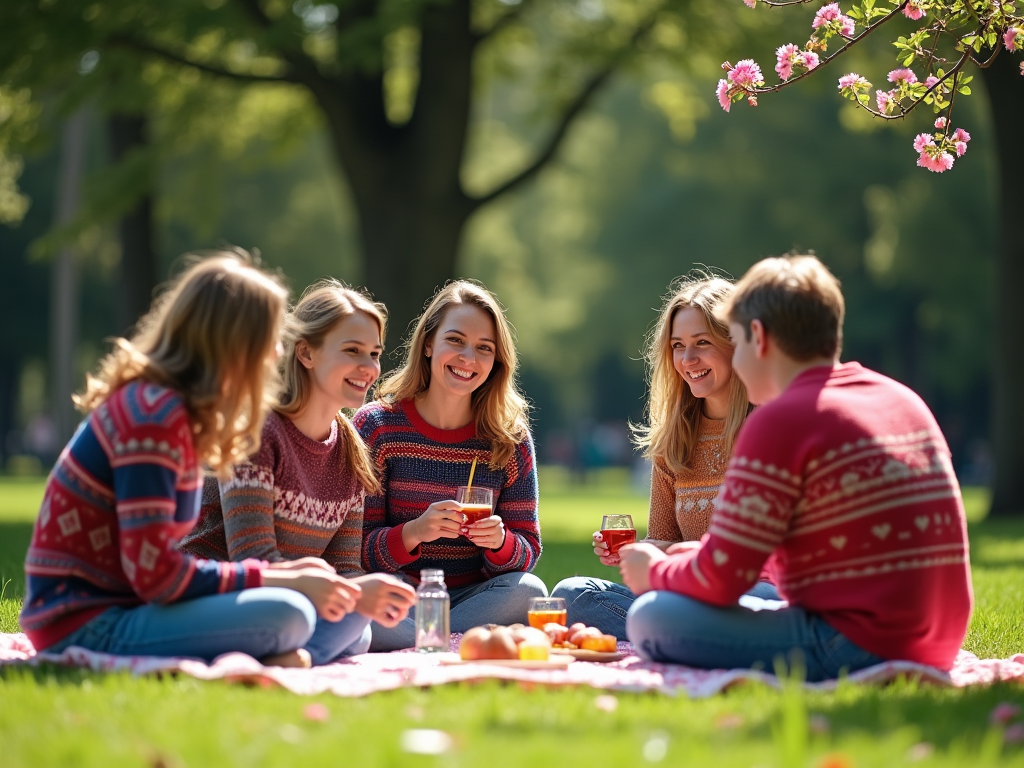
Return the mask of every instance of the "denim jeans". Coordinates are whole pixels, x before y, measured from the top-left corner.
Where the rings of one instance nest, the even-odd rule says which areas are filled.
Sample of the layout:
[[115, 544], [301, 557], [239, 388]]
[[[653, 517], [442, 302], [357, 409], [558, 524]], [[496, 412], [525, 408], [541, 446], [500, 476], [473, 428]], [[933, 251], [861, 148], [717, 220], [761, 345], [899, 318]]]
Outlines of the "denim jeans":
[[117, 607], [108, 609], [45, 651], [57, 654], [71, 646], [117, 655], [175, 656], [195, 657], [209, 661], [226, 652], [241, 652], [257, 658], [304, 648], [309, 651], [314, 664], [325, 664], [341, 656], [367, 652], [370, 642], [369, 618], [350, 613], [337, 623], [318, 618], [312, 603], [304, 595], [292, 590], [273, 587], [263, 587], [162, 605], [150, 604], [128, 609]]
[[[560, 597], [566, 600], [569, 625], [578, 622], [598, 628], [623, 640], [626, 636], [626, 616], [636, 597], [626, 586], [612, 581], [587, 577], [572, 577], [557, 583], [550, 597]], [[746, 595], [776, 601], [780, 600], [776, 587], [767, 582], [758, 582]]]
[[862, 649], [832, 627], [818, 615], [780, 601], [766, 600], [745, 595], [736, 606], [718, 607], [668, 591], [651, 591], [636, 599], [627, 616], [627, 635], [641, 657], [650, 661], [674, 663], [706, 669], [759, 668], [774, 671], [775, 660], [782, 659], [790, 668], [798, 661], [803, 664], [807, 681], [814, 682], [835, 678], [844, 670], [851, 672], [883, 662], [882, 658]]
[[[473, 627], [488, 623], [502, 624], [525, 623], [531, 597], [547, 597], [547, 590], [542, 580], [532, 574], [523, 572], [512, 572], [503, 574], [474, 585], [449, 590], [451, 610], [450, 617], [450, 631], [462, 633]], [[372, 641], [370, 651], [375, 652], [390, 651], [415, 646], [415, 608], [411, 608], [407, 618], [393, 628], [387, 628], [375, 622], [372, 625]]]

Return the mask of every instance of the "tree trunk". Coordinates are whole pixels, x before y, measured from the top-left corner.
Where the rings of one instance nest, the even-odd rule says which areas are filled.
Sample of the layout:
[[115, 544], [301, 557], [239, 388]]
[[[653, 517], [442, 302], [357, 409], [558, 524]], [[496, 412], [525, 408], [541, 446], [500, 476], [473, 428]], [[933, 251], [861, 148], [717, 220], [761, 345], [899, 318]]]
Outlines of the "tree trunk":
[[[139, 200], [135, 207], [120, 219], [119, 232], [121, 244], [121, 258], [118, 277], [117, 318], [119, 334], [128, 334], [141, 315], [148, 310], [157, 281], [156, 257], [153, 244], [153, 200], [151, 191], [147, 191]], [[148, 120], [143, 114], [114, 114], [109, 117], [108, 128], [112, 158], [115, 163], [121, 162], [130, 151], [144, 147], [147, 142]], [[146, 190], [152, 190], [151, 184]]]
[[[460, 177], [470, 114], [472, 65], [476, 41], [471, 30], [470, 0], [454, 0], [425, 6], [421, 20], [420, 79], [415, 108], [408, 124], [397, 126], [388, 123], [384, 107], [382, 74], [356, 71], [331, 81], [314, 78], [306, 82], [326, 114], [333, 147], [351, 188], [359, 220], [365, 284], [388, 308], [390, 317], [388, 349], [396, 350], [410, 325], [434, 290], [455, 276], [455, 263], [463, 228], [475, 206], [463, 191]], [[392, 356], [386, 363], [398, 363]]]
[[1004, 52], [991, 67], [982, 71], [988, 91], [996, 139], [999, 178], [998, 239], [995, 284], [995, 331], [994, 335], [992, 436], [995, 459], [995, 476], [990, 514], [994, 516], [1018, 515], [1024, 511], [1024, 352], [1021, 336], [1024, 332], [1024, 302], [1019, 295], [1024, 284], [1024, 241], [1019, 232], [1020, 215], [1024, 208], [1024, 156], [1022, 152], [1021, 127], [1024, 123], [1024, 81], [1019, 68], [1019, 59]]
[[[60, 250], [53, 263], [51, 277], [50, 381], [52, 417], [58, 442], [62, 445], [71, 437], [78, 420], [70, 397], [77, 387], [76, 355], [78, 338], [79, 279], [77, 257], [72, 246], [68, 245]], [[78, 209], [84, 161], [87, 121], [85, 113], [81, 110], [68, 119], [63, 132], [57, 194], [57, 226], [65, 224], [73, 219]]]

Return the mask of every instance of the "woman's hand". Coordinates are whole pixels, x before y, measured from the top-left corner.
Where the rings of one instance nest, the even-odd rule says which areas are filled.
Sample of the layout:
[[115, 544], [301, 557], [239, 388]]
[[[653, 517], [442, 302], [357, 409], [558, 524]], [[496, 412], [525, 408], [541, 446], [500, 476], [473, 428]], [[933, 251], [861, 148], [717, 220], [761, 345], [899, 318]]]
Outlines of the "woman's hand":
[[620, 564], [620, 557], [618, 553], [611, 554], [608, 547], [604, 542], [600, 531], [593, 532], [593, 548], [595, 555], [597, 555], [601, 563], [607, 566], [615, 566]]
[[506, 533], [502, 518], [497, 515], [492, 515], [468, 526], [464, 526], [461, 530], [463, 534], [479, 547], [495, 550], [500, 548], [504, 543]]
[[335, 568], [330, 565], [324, 560], [318, 557], [305, 557], [294, 560], [288, 560], [271, 563], [268, 567], [275, 570], [301, 570], [307, 568], [317, 568], [332, 573], [336, 573]]
[[621, 575], [624, 583], [637, 596], [651, 590], [649, 575], [650, 567], [655, 563], [665, 559], [667, 555], [660, 548], [648, 543], [637, 543], [622, 546], [619, 551]]
[[460, 505], [455, 500], [443, 500], [432, 504], [415, 520], [405, 524], [402, 529], [403, 542], [408, 552], [412, 552], [419, 544], [443, 538], [457, 538], [461, 535], [460, 531], [464, 520]]
[[411, 606], [416, 603], [416, 594], [413, 588], [395, 577], [385, 574], [375, 573], [351, 579], [362, 588], [362, 594], [355, 606], [356, 612], [390, 628], [395, 626], [405, 619]]
[[318, 567], [312, 567], [303, 569], [292, 569], [268, 568], [263, 571], [263, 586], [289, 588], [304, 594], [313, 603], [318, 615], [330, 621], [335, 622], [354, 610], [362, 591], [359, 584]]
[[678, 554], [700, 549], [702, 545], [702, 541], [685, 541], [671, 544], [665, 551], [670, 555]]

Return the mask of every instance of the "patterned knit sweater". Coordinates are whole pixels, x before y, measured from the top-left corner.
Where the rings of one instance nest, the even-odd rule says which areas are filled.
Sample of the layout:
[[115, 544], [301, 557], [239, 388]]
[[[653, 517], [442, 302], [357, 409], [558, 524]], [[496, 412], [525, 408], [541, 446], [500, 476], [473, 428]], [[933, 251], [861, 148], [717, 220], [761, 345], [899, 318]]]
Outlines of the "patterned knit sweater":
[[650, 539], [675, 542], [699, 540], [708, 530], [713, 509], [713, 502], [720, 489], [728, 460], [724, 452], [723, 440], [725, 420], [713, 420], [702, 417], [699, 426], [698, 437], [690, 463], [690, 469], [677, 475], [672, 472], [661, 457], [654, 460], [652, 470], [650, 509], [647, 534]]
[[651, 567], [652, 589], [668, 589], [716, 605], [731, 605], [753, 583], [768, 557], [782, 597], [816, 614], [859, 646], [886, 659], [903, 659], [949, 669], [966, 633], [973, 601], [963, 505], [945, 441], [929, 409], [912, 390], [854, 363], [809, 369], [798, 376], [780, 397], [753, 412], [742, 429], [717, 502], [708, 538], [700, 549], [671, 557]]
[[321, 442], [307, 437], [287, 418], [273, 412], [267, 418], [262, 433], [260, 450], [246, 463], [235, 467], [233, 479], [221, 482], [209, 476], [204, 484], [200, 522], [181, 544], [183, 550], [204, 558], [239, 561], [251, 557], [276, 562], [310, 556], [321, 557], [343, 575], [361, 575], [360, 559], [363, 516], [363, 488], [346, 463], [344, 435], [334, 420], [328, 440]]
[[[419, 414], [412, 400], [393, 405], [374, 403], [364, 406], [353, 419], [366, 444], [383, 483], [383, 495], [366, 497], [362, 562], [368, 571], [399, 572], [416, 581], [421, 568], [443, 568], [448, 587], [468, 586], [506, 572], [531, 571], [542, 553], [537, 507], [538, 489], [532, 437], [521, 442], [506, 465], [498, 470], [490, 470], [491, 444], [476, 435], [475, 423], [453, 431], [432, 427]], [[402, 526], [420, 516], [432, 502], [455, 498], [457, 487], [467, 484], [472, 458], [478, 459], [473, 486], [493, 488], [495, 497], [495, 513], [502, 517], [507, 532], [503, 546], [497, 550], [481, 549], [465, 537], [422, 543], [410, 554], [402, 542]]]
[[221, 563], [196, 559], [177, 550], [177, 541], [194, 526], [199, 510], [200, 472], [193, 449], [191, 423], [180, 396], [168, 389], [137, 380], [116, 391], [83, 422], [58, 460], [48, 480], [26, 560], [27, 592], [19, 621], [35, 647], [42, 650], [61, 640], [104, 610], [114, 606], [133, 607], [148, 603], [162, 604], [262, 585], [262, 563], [251, 559], [240, 563]]

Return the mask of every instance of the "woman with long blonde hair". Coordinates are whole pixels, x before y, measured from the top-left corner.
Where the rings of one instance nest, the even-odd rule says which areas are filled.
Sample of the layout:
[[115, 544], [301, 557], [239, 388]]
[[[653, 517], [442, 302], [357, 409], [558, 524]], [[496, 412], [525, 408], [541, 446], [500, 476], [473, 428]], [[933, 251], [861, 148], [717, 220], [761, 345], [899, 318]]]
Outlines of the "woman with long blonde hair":
[[365, 493], [377, 493], [381, 488], [362, 441], [342, 409], [358, 409], [380, 374], [380, 362], [386, 329], [386, 309], [364, 294], [332, 279], [324, 279], [308, 287], [286, 319], [282, 360], [283, 385], [281, 395], [263, 426], [261, 448], [249, 461], [236, 467], [231, 479], [206, 478], [200, 523], [182, 542], [181, 549], [203, 558], [238, 561], [253, 558], [275, 562], [304, 562], [344, 576], [362, 589], [353, 611], [338, 622], [321, 619], [304, 649], [314, 666], [369, 650], [371, 619], [388, 628], [403, 620], [416, 595], [408, 585], [387, 574], [366, 574], [360, 564]]
[[[363, 561], [367, 570], [395, 573], [414, 583], [421, 569], [443, 569], [451, 598], [451, 629], [457, 633], [484, 623], [506, 624], [523, 621], [531, 598], [548, 594], [542, 581], [530, 573], [541, 552], [535, 455], [527, 417], [527, 403], [515, 387], [517, 360], [512, 331], [496, 298], [479, 284], [458, 280], [439, 290], [417, 322], [408, 343], [404, 364], [378, 386], [374, 402], [358, 411], [353, 421], [364, 439], [382, 486], [378, 493], [367, 495], [364, 522]], [[473, 470], [473, 487], [491, 489], [494, 499], [493, 514], [469, 525], [455, 499], [458, 487], [466, 485]], [[372, 650], [390, 650], [414, 644], [414, 624], [412, 615], [392, 629], [374, 626]]]
[[26, 560], [27, 593], [19, 621], [38, 651], [59, 652], [72, 645], [110, 654], [192, 656], [210, 660], [227, 651], [241, 651], [272, 664], [292, 664], [313, 632], [317, 615], [336, 621], [353, 609], [360, 587], [309, 563], [221, 562], [194, 558], [174, 545], [194, 527], [198, 515], [204, 465], [222, 477], [259, 447], [264, 418], [277, 390], [276, 360], [288, 293], [274, 277], [253, 266], [244, 251], [225, 251], [190, 266], [154, 305], [131, 339], [119, 339], [75, 402], [88, 415], [62, 453], [50, 475]]
[[[645, 353], [649, 374], [648, 424], [634, 428], [635, 441], [652, 463], [651, 492], [647, 542], [667, 551], [674, 543], [699, 540], [708, 530], [713, 508], [737, 434], [750, 409], [746, 389], [731, 367], [733, 347], [727, 328], [715, 317], [714, 310], [733, 292], [732, 282], [699, 271], [677, 281], [662, 308], [657, 324], [646, 340]], [[577, 576], [558, 583], [551, 596], [566, 598], [570, 622], [582, 621], [619, 637], [625, 637], [625, 616], [635, 597], [622, 583]], [[594, 551], [603, 565], [618, 566], [619, 555], [610, 553], [599, 532], [594, 533]], [[759, 596], [771, 598], [776, 594], [770, 583], [758, 586]]]

